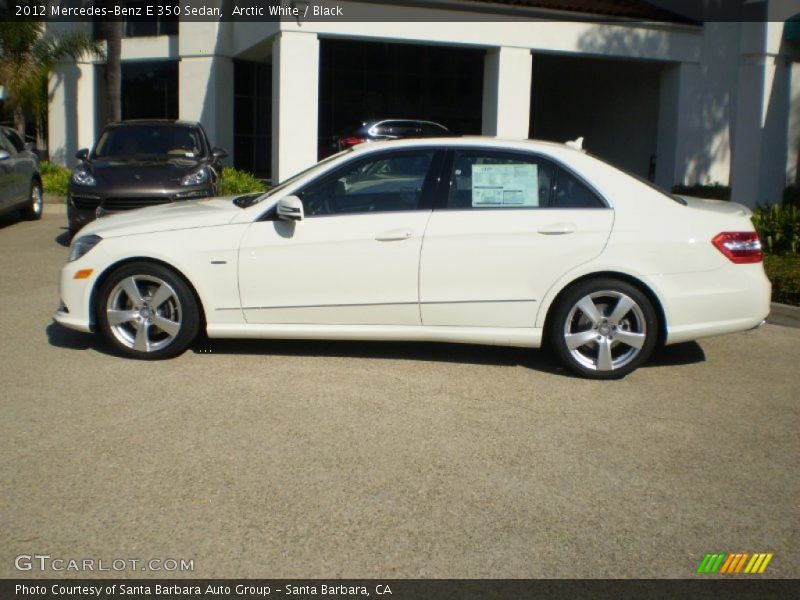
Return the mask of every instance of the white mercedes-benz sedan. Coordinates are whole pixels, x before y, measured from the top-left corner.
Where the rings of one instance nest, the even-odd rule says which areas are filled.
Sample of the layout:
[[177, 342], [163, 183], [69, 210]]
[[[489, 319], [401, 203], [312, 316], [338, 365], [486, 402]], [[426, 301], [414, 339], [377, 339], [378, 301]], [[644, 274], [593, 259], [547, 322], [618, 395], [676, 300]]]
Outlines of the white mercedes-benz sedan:
[[623, 377], [645, 362], [656, 346], [751, 329], [762, 323], [770, 308], [770, 284], [763, 271], [761, 247], [747, 208], [733, 203], [673, 197], [571, 146], [552, 143], [472, 137], [367, 143], [335, 155], [262, 194], [168, 204], [105, 217], [87, 226], [73, 242], [60, 279], [61, 303], [54, 320], [84, 332], [97, 331], [124, 356], [147, 359], [169, 358], [184, 352], [203, 327], [210, 338], [269, 338], [434, 341], [492, 344], [535, 348], [547, 343], [566, 366], [581, 376], [605, 379]]

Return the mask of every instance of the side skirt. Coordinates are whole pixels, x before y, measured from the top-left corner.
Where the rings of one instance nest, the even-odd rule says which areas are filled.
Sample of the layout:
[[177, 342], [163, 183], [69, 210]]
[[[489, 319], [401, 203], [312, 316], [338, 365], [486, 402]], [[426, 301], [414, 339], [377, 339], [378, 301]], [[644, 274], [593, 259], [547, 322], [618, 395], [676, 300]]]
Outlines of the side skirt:
[[441, 326], [395, 326], [373, 325], [319, 325], [297, 324], [208, 324], [207, 333], [210, 338], [292, 339], [328, 340], [398, 341], [442, 342], [479, 344], [537, 348], [541, 346], [542, 329], [538, 328], [445, 327]]

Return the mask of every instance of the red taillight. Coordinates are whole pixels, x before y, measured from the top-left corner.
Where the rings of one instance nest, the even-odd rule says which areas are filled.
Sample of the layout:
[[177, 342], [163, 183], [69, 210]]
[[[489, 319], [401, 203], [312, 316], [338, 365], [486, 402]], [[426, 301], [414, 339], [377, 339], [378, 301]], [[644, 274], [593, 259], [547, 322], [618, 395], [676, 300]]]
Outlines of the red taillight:
[[344, 147], [350, 147], [355, 145], [360, 144], [366, 141], [366, 139], [353, 136], [343, 138], [342, 143]]
[[719, 234], [713, 238], [712, 243], [718, 250], [734, 263], [738, 264], [757, 263], [762, 261], [762, 246], [757, 234], [754, 230], [750, 232], [724, 232]]

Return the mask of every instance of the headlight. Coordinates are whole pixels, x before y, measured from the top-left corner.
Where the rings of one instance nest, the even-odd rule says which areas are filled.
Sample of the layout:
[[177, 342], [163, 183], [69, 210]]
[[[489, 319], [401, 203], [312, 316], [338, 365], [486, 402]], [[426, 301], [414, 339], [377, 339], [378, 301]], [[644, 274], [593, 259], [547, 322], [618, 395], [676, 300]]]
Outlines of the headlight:
[[71, 245], [68, 261], [71, 262], [77, 260], [86, 254], [99, 243], [103, 239], [99, 236], [95, 235], [87, 235], [76, 239]]
[[208, 181], [209, 177], [208, 169], [205, 167], [203, 167], [198, 170], [188, 175], [184, 176], [181, 180], [181, 185], [186, 186], [190, 186], [199, 185], [204, 183]]
[[73, 181], [77, 184], [87, 186], [92, 186], [96, 185], [96, 180], [86, 169], [82, 168], [77, 168], [74, 172], [72, 176]]

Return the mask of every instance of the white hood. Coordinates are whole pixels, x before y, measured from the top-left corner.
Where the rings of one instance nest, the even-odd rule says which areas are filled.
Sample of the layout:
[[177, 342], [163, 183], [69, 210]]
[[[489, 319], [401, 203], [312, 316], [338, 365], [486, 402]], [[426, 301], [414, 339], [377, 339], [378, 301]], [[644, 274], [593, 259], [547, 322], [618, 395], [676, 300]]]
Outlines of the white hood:
[[89, 224], [80, 231], [79, 235], [94, 234], [104, 238], [110, 238], [135, 234], [215, 226], [227, 224], [243, 210], [231, 201], [237, 196], [190, 201], [181, 201], [104, 216]]

